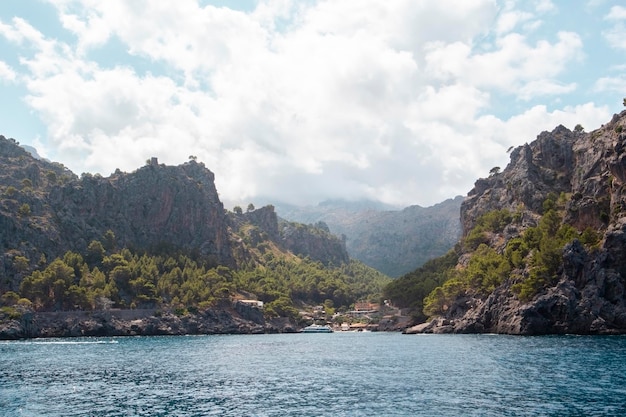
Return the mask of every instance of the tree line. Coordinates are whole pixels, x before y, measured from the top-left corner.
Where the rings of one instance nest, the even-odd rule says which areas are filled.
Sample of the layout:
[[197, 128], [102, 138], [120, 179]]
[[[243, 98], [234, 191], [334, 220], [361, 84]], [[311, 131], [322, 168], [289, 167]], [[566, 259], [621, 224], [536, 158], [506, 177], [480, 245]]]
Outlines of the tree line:
[[360, 299], [379, 299], [384, 285], [389, 281], [388, 277], [354, 260], [340, 265], [327, 267], [319, 262], [278, 251], [268, 250], [257, 260], [236, 268], [210, 266], [207, 262], [184, 253], [155, 255], [126, 248], [116, 251], [113, 233], [107, 233], [102, 241], [95, 240], [90, 243], [86, 252], [82, 254], [70, 251], [33, 271], [23, 279], [18, 292], [7, 292], [0, 299], [5, 306], [23, 305], [38, 311], [85, 310], [96, 310], [112, 308], [168, 308], [181, 313], [209, 308], [243, 294], [252, 294], [264, 303], [264, 312], [268, 317], [277, 316], [297, 317], [300, 304], [322, 304], [346, 309]]

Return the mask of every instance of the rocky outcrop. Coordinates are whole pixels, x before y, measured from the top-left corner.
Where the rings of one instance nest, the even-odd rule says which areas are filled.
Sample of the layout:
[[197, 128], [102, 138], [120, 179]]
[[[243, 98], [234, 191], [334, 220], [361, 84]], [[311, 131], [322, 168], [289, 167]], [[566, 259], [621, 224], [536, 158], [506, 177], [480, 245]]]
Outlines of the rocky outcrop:
[[11, 340], [41, 337], [70, 337], [93, 336], [103, 337], [120, 336], [188, 335], [203, 334], [252, 334], [275, 333], [291, 333], [297, 330], [295, 324], [287, 320], [267, 321], [257, 316], [252, 320], [239, 313], [233, 308], [226, 307], [206, 310], [195, 314], [176, 315], [170, 312], [160, 312], [156, 310], [118, 310], [83, 312], [79, 311], [65, 312], [31, 313], [24, 314], [20, 319], [9, 320], [0, 322], [0, 340]]
[[523, 218], [521, 225], [508, 227], [490, 244], [498, 251], [502, 251], [507, 241], [521, 234], [527, 227], [536, 225], [542, 214], [542, 203], [551, 194], [567, 198], [563, 220], [581, 232], [586, 229], [595, 231], [602, 236], [599, 247], [586, 248], [576, 239], [563, 248], [561, 265], [553, 282], [528, 301], [521, 301], [511, 289], [520, 277], [511, 276], [487, 296], [467, 293], [457, 298], [447, 310], [444, 316], [408, 329], [407, 333], [423, 332], [448, 333], [563, 334], [626, 334], [626, 181], [626, 136], [622, 132], [626, 119], [625, 111], [601, 128], [589, 133], [571, 131], [561, 126], [550, 132], [544, 132], [533, 142], [515, 149], [511, 154], [511, 161], [504, 171], [479, 180], [462, 204], [461, 213], [464, 235], [468, 234], [481, 215], [493, 210], [507, 209]]
[[299, 223], [285, 222], [280, 222], [280, 230], [281, 244], [286, 248], [295, 254], [304, 257], [308, 257], [315, 261], [319, 261], [326, 266], [333, 265], [337, 266], [348, 262], [349, 258], [344, 241], [333, 235], [328, 231], [309, 225], [304, 225]]
[[107, 178], [97, 175], [83, 174], [80, 179], [60, 164], [34, 158], [13, 140], [0, 137], [0, 246], [3, 250], [0, 256], [0, 273], [8, 278], [0, 282], [0, 290], [17, 290], [22, 270], [16, 270], [15, 259], [18, 255], [29, 260], [29, 270], [40, 263], [61, 256], [69, 249], [82, 254], [92, 240], [102, 240], [107, 231], [113, 231], [117, 247], [130, 247], [146, 250], [183, 250], [200, 255], [214, 264], [234, 266], [227, 217], [215, 187], [213, 173], [202, 164], [193, 160], [179, 166], [162, 166], [153, 158], [151, 163], [131, 173], [116, 172]]
[[233, 265], [227, 228], [227, 218], [215, 188], [213, 172], [193, 160], [179, 166], [167, 166], [151, 163], [130, 174], [118, 172], [107, 178], [85, 175], [80, 180], [63, 187], [54, 188], [50, 193], [49, 203], [55, 214], [60, 233], [66, 239], [73, 243], [72, 250], [84, 250], [92, 239], [100, 239], [107, 230], [113, 231], [118, 247], [130, 246], [145, 249], [153, 249], [161, 247], [194, 251], [205, 257], [212, 257], [215, 264]]
[[573, 132], [562, 126], [558, 126], [550, 133], [542, 132], [532, 144], [526, 144], [511, 151], [510, 162], [504, 171], [476, 181], [475, 187], [470, 191], [461, 205], [461, 220], [464, 234], [468, 233], [474, 226], [474, 222], [482, 215], [495, 209], [508, 209], [512, 212], [522, 209], [532, 214], [536, 214], [542, 212], [542, 205], [549, 193], [554, 193], [558, 195], [562, 192], [570, 192], [572, 175], [575, 169], [574, 144], [587, 135], [577, 132]]
[[[302, 257], [308, 257], [314, 261], [318, 261], [325, 265], [338, 265], [349, 262], [349, 256], [343, 240], [333, 234], [323, 225], [308, 225], [286, 221], [278, 218], [274, 206], [270, 205], [257, 209], [251, 210], [245, 213], [230, 213], [230, 220], [232, 229], [245, 238], [246, 243], [253, 248], [269, 240], [282, 249]], [[236, 248], [239, 257], [243, 259], [249, 259], [249, 255], [241, 246]]]

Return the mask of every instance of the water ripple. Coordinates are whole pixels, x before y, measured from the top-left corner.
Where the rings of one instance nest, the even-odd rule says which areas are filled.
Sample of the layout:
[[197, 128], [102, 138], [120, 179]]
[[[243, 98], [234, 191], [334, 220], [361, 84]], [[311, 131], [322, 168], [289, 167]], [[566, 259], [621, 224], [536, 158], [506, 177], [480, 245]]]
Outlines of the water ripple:
[[409, 336], [396, 334], [339, 334], [227, 336], [50, 339], [0, 343], [0, 416], [299, 416], [626, 416], [626, 337], [525, 337], [458, 335]]

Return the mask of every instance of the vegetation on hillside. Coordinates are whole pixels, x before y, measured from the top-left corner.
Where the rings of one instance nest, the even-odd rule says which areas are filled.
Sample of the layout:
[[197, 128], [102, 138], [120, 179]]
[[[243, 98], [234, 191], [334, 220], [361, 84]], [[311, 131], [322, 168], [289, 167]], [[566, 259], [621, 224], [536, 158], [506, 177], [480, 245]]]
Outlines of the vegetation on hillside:
[[526, 228], [519, 236], [510, 238], [502, 245], [493, 244], [501, 238], [506, 225], [513, 224], [520, 226], [520, 213], [511, 213], [507, 210], [497, 210], [486, 213], [478, 219], [474, 227], [462, 240], [457, 249], [462, 250], [467, 260], [458, 266], [459, 255], [453, 251], [442, 257], [431, 261], [422, 267], [385, 287], [384, 294], [400, 306], [416, 308], [415, 318], [422, 321], [428, 317], [442, 314], [462, 295], [486, 297], [507, 280], [513, 293], [522, 301], [528, 301], [542, 290], [556, 281], [562, 264], [562, 252], [565, 245], [577, 239], [591, 250], [598, 245], [599, 235], [591, 229], [586, 229], [582, 233], [562, 221], [565, 196], [550, 195], [543, 204], [543, 213], [536, 226]]
[[0, 318], [13, 315], [26, 308], [39, 311], [90, 310], [113, 308], [154, 308], [182, 312], [203, 309], [239, 298], [257, 298], [264, 302], [266, 316], [295, 316], [304, 305], [322, 305], [339, 311], [360, 300], [379, 300], [388, 277], [358, 262], [349, 260], [343, 241], [330, 233], [323, 223], [308, 226], [295, 223], [278, 222], [272, 206], [256, 209], [253, 204], [236, 208], [234, 213], [225, 213], [214, 185], [214, 175], [192, 155], [189, 162], [177, 167], [160, 166], [154, 158], [144, 167], [130, 174], [118, 171], [108, 179], [86, 173], [79, 178], [61, 165], [34, 158], [14, 141], [0, 136], [0, 221], [7, 233], [0, 233], [3, 250], [0, 263]]
[[389, 283], [384, 289], [384, 298], [392, 300], [394, 305], [405, 308], [410, 308], [413, 312], [413, 316], [414, 320], [419, 322], [423, 321], [427, 318], [423, 313], [423, 299], [436, 288], [448, 280], [458, 260], [457, 248], [456, 247], [443, 256], [430, 260], [413, 272], [407, 274]]
[[223, 266], [211, 267], [200, 259], [194, 259], [187, 254], [156, 255], [138, 252], [125, 248], [116, 251], [110, 243], [111, 237], [109, 232], [102, 242], [96, 240], [92, 241], [87, 252], [82, 254], [69, 251], [61, 258], [57, 258], [35, 270], [23, 279], [19, 291], [5, 293], [0, 301], [5, 306], [27, 306], [39, 311], [64, 310], [92, 310], [112, 308], [168, 308], [179, 313], [212, 307], [224, 301], [251, 294], [263, 302], [266, 316], [298, 317], [298, 305], [302, 303], [330, 305], [337, 309], [346, 308], [360, 299], [379, 298], [383, 286], [389, 281], [387, 277], [356, 261], [334, 267], [326, 267], [320, 263], [280, 251], [270, 241], [259, 244], [264, 252], [257, 261], [234, 270]]

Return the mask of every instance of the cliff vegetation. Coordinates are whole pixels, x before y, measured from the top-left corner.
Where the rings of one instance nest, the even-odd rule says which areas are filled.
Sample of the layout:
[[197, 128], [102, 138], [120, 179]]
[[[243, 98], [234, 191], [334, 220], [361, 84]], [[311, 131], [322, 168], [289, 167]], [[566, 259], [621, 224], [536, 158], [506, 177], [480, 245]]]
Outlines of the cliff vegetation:
[[600, 128], [588, 133], [580, 126], [571, 131], [562, 126], [539, 135], [536, 140], [512, 151], [510, 164], [503, 170], [494, 166], [488, 178], [479, 179], [460, 207], [463, 236], [450, 253], [389, 284], [383, 294], [401, 306], [413, 309], [416, 324], [407, 332], [543, 334], [561, 333], [592, 334], [626, 333], [626, 169], [626, 134], [622, 132], [626, 119], [625, 111]]

